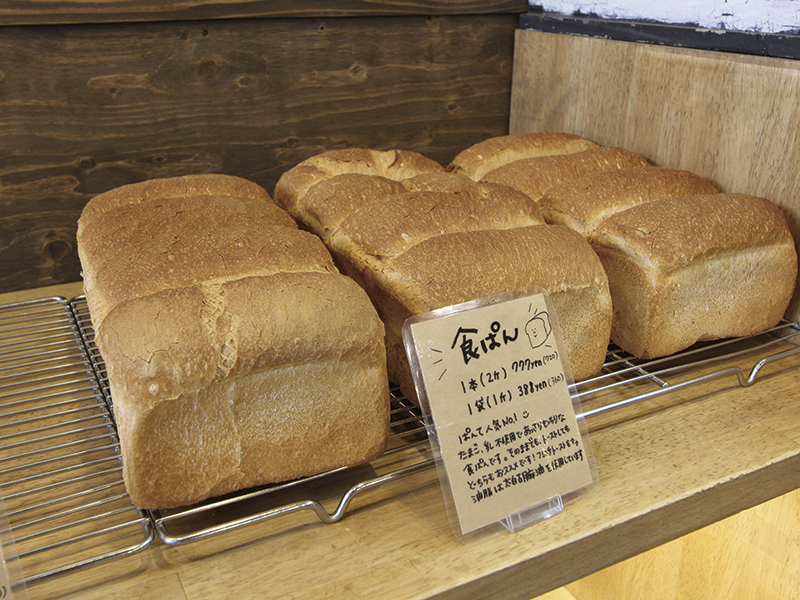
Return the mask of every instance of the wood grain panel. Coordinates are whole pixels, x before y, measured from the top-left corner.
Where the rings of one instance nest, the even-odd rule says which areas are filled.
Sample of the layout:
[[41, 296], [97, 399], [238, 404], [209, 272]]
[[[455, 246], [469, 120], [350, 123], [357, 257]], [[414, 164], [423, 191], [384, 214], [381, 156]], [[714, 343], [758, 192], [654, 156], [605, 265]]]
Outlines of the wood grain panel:
[[247, 177], [271, 190], [280, 174], [304, 158], [325, 150], [351, 146], [413, 149], [445, 164], [462, 148], [487, 137], [507, 133], [514, 31], [518, 20], [514, 15], [307, 19], [267, 19], [88, 26], [3, 27], [0, 36], [0, 292], [78, 280], [80, 274], [73, 235], [81, 208], [92, 195], [120, 185], [150, 178], [205, 172], [221, 172]]
[[301, 2], [295, 0], [185, 0], [181, 2], [154, 0], [0, 0], [0, 25], [129, 22], [145, 22], [171, 20], [221, 19], [260, 17], [304, 17], [422, 15], [513, 13], [524, 13], [528, 7], [525, 0], [305, 0]]
[[[796, 239], [800, 240], [800, 104], [800, 61], [675, 48], [521, 30], [517, 35], [510, 127], [511, 131], [561, 130], [583, 135], [603, 145], [617, 145], [642, 154], [657, 165], [690, 170], [715, 182], [723, 191], [747, 193], [769, 198], [785, 210]], [[800, 319], [800, 283], [788, 315]]]
[[772, 600], [796, 600], [800, 587], [800, 537], [798, 533], [800, 510], [800, 491], [795, 491], [743, 512], [570, 584], [567, 589], [575, 600], [602, 600], [606, 598], [629, 600], [644, 598], [651, 600], [684, 600], [721, 598], [768, 598]]

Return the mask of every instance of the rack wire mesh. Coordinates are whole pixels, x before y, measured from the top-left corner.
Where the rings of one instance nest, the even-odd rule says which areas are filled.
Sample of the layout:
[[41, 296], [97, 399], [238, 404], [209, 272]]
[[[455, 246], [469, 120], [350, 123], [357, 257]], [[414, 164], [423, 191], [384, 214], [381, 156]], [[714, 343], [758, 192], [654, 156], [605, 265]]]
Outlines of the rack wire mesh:
[[627, 408], [638, 411], [627, 413], [628, 418], [665, 407], [661, 399], [671, 393], [691, 387], [696, 388], [704, 384], [723, 385], [718, 380], [728, 379], [743, 387], [753, 386], [764, 367], [800, 353], [800, 328], [797, 323], [784, 320], [776, 326], [752, 336], [697, 343], [685, 351], [670, 356], [651, 359], [637, 359], [612, 344], [609, 348], [602, 372], [598, 376], [579, 382], [575, 386], [577, 396], [583, 408], [581, 416], [587, 420], [591, 431], [592, 418], [619, 412]]
[[0, 307], [0, 462], [0, 490], [17, 557], [26, 585], [55, 574], [73, 570], [104, 560], [136, 552], [148, 545], [155, 536], [149, 516], [132, 505], [125, 493], [115, 428], [79, 334], [68, 303], [62, 299], [43, 300]]
[[[97, 349], [84, 297], [71, 300], [48, 299], [0, 307], [0, 492], [5, 502], [10, 530], [26, 584], [98, 562], [138, 552], [157, 539], [168, 545], [187, 543], [247, 525], [307, 510], [324, 523], [335, 523], [346, 515], [354, 498], [366, 491], [434, 467], [421, 412], [394, 389], [392, 401], [392, 432], [387, 453], [368, 464], [216, 498], [195, 506], [163, 511], [142, 511], [133, 506], [125, 493], [111, 399], [103, 361]], [[800, 329], [796, 323], [782, 322], [778, 327], [753, 337], [700, 344], [678, 355], [650, 361], [640, 361], [611, 346], [602, 374], [574, 385], [590, 430], [614, 419], [625, 420], [665, 408], [668, 393], [691, 386], [720, 385], [721, 378], [733, 385], [752, 385], [766, 366], [800, 352]]]

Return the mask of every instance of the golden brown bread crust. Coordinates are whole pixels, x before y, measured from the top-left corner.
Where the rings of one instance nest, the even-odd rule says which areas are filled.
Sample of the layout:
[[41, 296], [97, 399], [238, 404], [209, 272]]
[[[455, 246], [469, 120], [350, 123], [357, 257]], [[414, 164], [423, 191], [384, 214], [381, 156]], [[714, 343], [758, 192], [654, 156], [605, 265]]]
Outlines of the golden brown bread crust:
[[304, 226], [321, 237], [325, 242], [329, 241], [331, 235], [351, 213], [384, 197], [404, 192], [405, 188], [402, 183], [381, 176], [356, 173], [346, 173], [321, 180], [311, 188], [298, 206], [298, 211], [303, 217]]
[[[597, 258], [582, 238], [567, 228], [556, 226], [535, 225], [505, 230], [489, 230], [467, 231], [433, 237], [415, 246], [388, 263], [396, 276], [413, 284], [408, 290], [414, 300], [423, 303], [431, 310], [504, 291], [537, 285], [555, 293], [577, 287], [604, 286], [605, 277]], [[502, 268], [507, 262], [515, 267], [507, 270]], [[497, 276], [486, 277], [487, 271]]]
[[607, 218], [597, 230], [592, 243], [608, 274], [614, 308], [612, 340], [625, 350], [642, 359], [674, 354], [698, 341], [750, 335], [778, 324], [791, 299], [797, 275], [797, 255], [791, 233], [781, 210], [766, 199], [738, 194], [715, 194], [660, 200], [636, 206]]
[[609, 217], [603, 224], [596, 237], [597, 245], [607, 245], [612, 241], [632, 256], [638, 256], [661, 269], [677, 269], [698, 258], [749, 248], [780, 244], [793, 239], [787, 227], [785, 215], [778, 206], [766, 199], [742, 194], [725, 193], [715, 195], [674, 198], [637, 206]]
[[475, 144], [459, 153], [452, 161], [447, 170], [454, 173], [463, 175], [477, 181], [483, 179], [486, 174], [502, 166], [522, 159], [553, 155], [569, 154], [593, 148], [596, 144], [577, 135], [560, 132], [528, 132], [494, 137]]
[[446, 172], [434, 172], [419, 175], [406, 179], [401, 182], [407, 191], [424, 191], [447, 192], [454, 193], [474, 187], [475, 181], [463, 175]]
[[[289, 216], [262, 197], [256, 203], [215, 190], [216, 196], [180, 196], [168, 179], [149, 186], [146, 198], [122, 194], [132, 202], [101, 198], [101, 211], [90, 202], [81, 218], [81, 252], [98, 348], [106, 362], [120, 437], [125, 483], [133, 503], [144, 508], [164, 508], [193, 503], [214, 495], [367, 461], [383, 452], [388, 434], [389, 400], [382, 324], [364, 290], [338, 272], [320, 238], [298, 229]], [[209, 210], [202, 214], [206, 198]]]
[[338, 175], [349, 174], [360, 174], [381, 177], [395, 181], [400, 181], [424, 173], [445, 171], [440, 164], [418, 153], [404, 150], [393, 150], [383, 151], [361, 148], [344, 149], [328, 151], [309, 158], [282, 174], [277, 183], [274, 192], [274, 202], [302, 223], [308, 223], [310, 220], [299, 203], [314, 185]]
[[293, 228], [265, 225], [258, 222], [234, 226], [220, 226], [213, 229], [151, 235], [129, 235], [127, 239], [104, 244], [86, 263], [84, 270], [84, 287], [95, 327], [99, 327], [107, 314], [118, 304], [128, 299], [151, 295], [160, 291], [193, 285], [199, 281], [218, 282], [243, 276], [268, 275], [284, 270], [296, 270], [300, 268], [336, 273], [328, 252], [317, 237]]
[[649, 166], [648, 161], [642, 156], [619, 147], [598, 147], [572, 154], [555, 156], [548, 156], [518, 160], [489, 172], [483, 177], [484, 181], [496, 182], [513, 187], [525, 193], [538, 202], [547, 191], [566, 181], [601, 171]]
[[[296, 224], [288, 214], [273, 203], [265, 190], [256, 184], [237, 177], [209, 174], [151, 180], [121, 187], [94, 197], [82, 211], [77, 230], [78, 253], [83, 269], [84, 288], [94, 325], [98, 326], [113, 305], [135, 294], [155, 291], [157, 285], [175, 286], [205, 265], [215, 265], [219, 277], [224, 277], [224, 259], [232, 260], [253, 274], [264, 269], [263, 260], [257, 256], [256, 239], [264, 239], [269, 226], [296, 228]], [[222, 228], [239, 239], [241, 246], [225, 243], [225, 256], [217, 253], [215, 239], [219, 242], [224, 235]], [[160, 252], [172, 257], [165, 268], [161, 267]], [[175, 253], [184, 253], [183, 261], [175, 261]], [[119, 272], [129, 274], [120, 279]]]
[[347, 248], [359, 247], [359, 251], [381, 259], [393, 258], [429, 238], [455, 232], [494, 229], [505, 229], [544, 223], [537, 207], [526, 195], [505, 186], [493, 184], [473, 184], [469, 187], [453, 193], [428, 191], [410, 192], [387, 197], [355, 211], [341, 223], [339, 228], [331, 239], [331, 248], [338, 254], [348, 254]]
[[597, 256], [582, 236], [565, 227], [540, 224], [503, 230], [480, 230], [450, 233], [431, 237], [390, 259], [379, 260], [353, 246], [346, 254], [347, 271], [363, 285], [373, 299], [386, 326], [387, 350], [390, 377], [410, 399], [415, 399], [414, 388], [402, 343], [402, 325], [409, 316], [509, 290], [538, 286], [548, 291], [556, 308], [563, 329], [565, 345], [574, 378], [584, 379], [598, 372], [604, 361], [610, 335], [612, 308], [606, 275]]
[[[601, 369], [610, 335], [611, 306], [606, 279], [596, 255], [581, 236], [564, 228], [547, 229], [535, 203], [526, 195], [510, 187], [494, 183], [477, 183], [462, 175], [432, 171], [401, 181], [407, 192], [377, 198], [366, 192], [358, 198], [371, 197], [369, 202], [336, 201], [326, 190], [325, 196], [336, 206], [328, 223], [304, 222], [304, 226], [322, 231], [340, 269], [366, 289], [385, 324], [389, 376], [411, 401], [417, 399], [402, 341], [402, 325], [408, 316], [443, 306], [436, 301], [455, 303], [507, 290], [538, 285], [550, 291], [558, 307], [564, 308], [566, 337], [575, 376], [585, 378]], [[321, 187], [328, 190], [339, 175], [321, 179], [304, 191], [305, 180], [289, 174], [282, 176], [284, 196], [294, 198], [295, 214], [303, 214], [309, 199], [323, 197], [315, 192]], [[351, 214], [343, 219], [338, 207], [353, 206]], [[298, 190], [289, 190], [291, 181], [302, 181]], [[442, 287], [449, 288], [449, 295], [438, 297]], [[542, 273], [557, 274], [557, 279], [547, 279]], [[585, 283], [586, 273], [591, 273], [592, 284]], [[365, 190], [374, 189], [365, 179]], [[424, 268], [434, 269], [426, 274]]]
[[129, 494], [136, 506], [161, 508], [193, 503], [220, 493], [303, 476], [373, 458], [383, 452], [388, 432], [388, 402], [382, 326], [362, 290], [346, 277], [320, 273], [280, 273], [265, 277], [249, 277], [217, 285], [202, 285], [163, 292], [123, 303], [108, 316], [96, 339], [107, 361], [123, 455], [124, 475]]
[[674, 197], [718, 193], [717, 188], [709, 181], [688, 171], [649, 166], [639, 168], [604, 171], [569, 180], [552, 188], [544, 194], [539, 202], [539, 207], [547, 223], [566, 225], [585, 236], [590, 237], [599, 224], [609, 216], [645, 202]]
[[[226, 222], [230, 225], [242, 224], [248, 221], [257, 221], [266, 225], [293, 227], [297, 226], [291, 217], [267, 198], [253, 198], [224, 195], [171, 196], [168, 203], [156, 200], [147, 202], [121, 203], [118, 196], [113, 207], [107, 204], [99, 211], [93, 202], [87, 206], [82, 217], [78, 222], [79, 248], [85, 258], [91, 257], [106, 244], [126, 244], [132, 234], [141, 238], [188, 231], [197, 231], [217, 227], [220, 222]], [[91, 219], [93, 232], [90, 236], [83, 236], [83, 224], [87, 219]], [[128, 223], [137, 221], [136, 227], [120, 227], [119, 223]]]
[[85, 207], [82, 213], [84, 220], [92, 220], [107, 211], [126, 204], [134, 204], [151, 200], [197, 196], [208, 196], [223, 195], [271, 202], [268, 192], [260, 186], [243, 178], [221, 174], [200, 174], [169, 178], [148, 180], [115, 188], [92, 198], [92, 202]]

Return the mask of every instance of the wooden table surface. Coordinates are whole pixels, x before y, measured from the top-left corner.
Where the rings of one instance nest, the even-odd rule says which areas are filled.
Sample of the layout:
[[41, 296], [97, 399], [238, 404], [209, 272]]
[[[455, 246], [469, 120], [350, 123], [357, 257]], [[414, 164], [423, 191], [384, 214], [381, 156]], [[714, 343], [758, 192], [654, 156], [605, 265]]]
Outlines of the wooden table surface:
[[[354, 502], [345, 518], [335, 524], [323, 524], [311, 513], [299, 513], [177, 546], [168, 546], [156, 540], [143, 551], [31, 584], [27, 590], [30, 599], [57, 598], [106, 599], [111, 597], [188, 599], [303, 598], [510, 598], [526, 600], [726, 517], [800, 487], [800, 355], [765, 366], [753, 387], [740, 387], [735, 377], [716, 380], [648, 401], [622, 415], [592, 417], [588, 422], [600, 482], [590, 493], [569, 504], [561, 514], [513, 534], [505, 532], [464, 544], [451, 532], [435, 469], [429, 469], [368, 493]], [[81, 292], [78, 283], [52, 288], [0, 295], [0, 303], [55, 294], [69, 298]]]

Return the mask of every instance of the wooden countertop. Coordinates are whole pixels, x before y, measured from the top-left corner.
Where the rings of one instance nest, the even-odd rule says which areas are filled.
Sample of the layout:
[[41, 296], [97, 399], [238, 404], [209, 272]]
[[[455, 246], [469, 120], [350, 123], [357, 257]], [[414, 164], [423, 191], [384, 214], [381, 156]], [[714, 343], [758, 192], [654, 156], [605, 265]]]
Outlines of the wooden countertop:
[[[753, 387], [739, 387], [735, 377], [715, 380], [649, 401], [621, 416], [592, 418], [588, 421], [600, 482], [589, 494], [566, 506], [562, 514], [513, 534], [502, 533], [465, 544], [452, 534], [434, 468], [415, 474], [358, 498], [338, 524], [322, 524], [312, 513], [299, 513], [177, 546], [167, 546], [157, 540], [138, 553], [50, 578], [27, 587], [30, 599], [130, 597], [184, 599], [259, 598], [512, 598], [526, 600], [726, 517], [800, 487], [800, 355], [765, 366]], [[0, 295], [0, 303], [53, 295], [71, 297], [81, 292], [78, 283], [51, 288]]]

